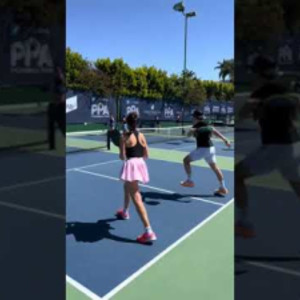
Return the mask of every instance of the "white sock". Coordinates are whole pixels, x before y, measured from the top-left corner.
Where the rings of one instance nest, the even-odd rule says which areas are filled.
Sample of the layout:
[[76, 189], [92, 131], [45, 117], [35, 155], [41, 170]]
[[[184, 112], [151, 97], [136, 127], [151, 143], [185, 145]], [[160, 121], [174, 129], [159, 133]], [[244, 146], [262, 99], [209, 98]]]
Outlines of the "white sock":
[[125, 209], [124, 207], [123, 211], [126, 215], [128, 213], [128, 209]]
[[226, 188], [225, 181], [226, 180], [221, 180], [220, 183], [220, 187], [222, 188]]
[[149, 234], [152, 233], [152, 229], [150, 225], [149, 227], [145, 227], [145, 232]]

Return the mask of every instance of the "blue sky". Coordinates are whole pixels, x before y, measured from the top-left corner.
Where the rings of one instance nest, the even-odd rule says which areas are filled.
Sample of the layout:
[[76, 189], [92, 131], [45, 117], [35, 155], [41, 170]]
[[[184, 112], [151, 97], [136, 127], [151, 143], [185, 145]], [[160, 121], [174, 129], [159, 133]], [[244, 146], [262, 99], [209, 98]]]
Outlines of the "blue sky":
[[[67, 0], [67, 46], [90, 60], [109, 57], [110, 59], [121, 58], [132, 67], [147, 66], [154, 66], [170, 73], [179, 74], [183, 68], [183, 52], [184, 18], [180, 13], [173, 11], [172, 7], [179, 0]], [[218, 80], [218, 70], [213, 70], [219, 60], [234, 58], [234, 0], [229, 0], [185, 0], [186, 11], [196, 10], [197, 17], [189, 19], [188, 34], [187, 68], [195, 72], [202, 80]]]

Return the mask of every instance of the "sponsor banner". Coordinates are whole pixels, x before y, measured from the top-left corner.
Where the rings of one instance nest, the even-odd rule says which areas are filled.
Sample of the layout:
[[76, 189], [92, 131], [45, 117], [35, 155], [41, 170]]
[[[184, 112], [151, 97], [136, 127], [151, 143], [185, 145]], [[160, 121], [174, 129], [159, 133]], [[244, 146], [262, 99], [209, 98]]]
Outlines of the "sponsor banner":
[[104, 99], [93, 97], [92, 96], [91, 103], [91, 118], [96, 118], [100, 119], [107, 118], [107, 120], [110, 116], [109, 101], [109, 99]]
[[225, 102], [221, 102], [223, 103], [220, 103], [220, 114], [225, 115], [227, 114], [227, 106]]
[[67, 114], [75, 110], [77, 110], [78, 106], [77, 100], [77, 96], [72, 96], [74, 97], [67, 98], [66, 108], [66, 112]]
[[184, 112], [184, 121], [192, 121], [193, 119], [193, 117], [192, 117], [195, 110], [200, 110], [201, 112], [201, 107], [193, 105], [187, 105], [186, 107], [185, 105]]
[[233, 103], [227, 103], [227, 114], [229, 115], [233, 115], [234, 113], [234, 107]]
[[156, 117], [162, 118], [162, 102], [160, 101], [154, 101], [140, 100], [140, 110], [141, 118], [145, 120], [151, 120], [156, 119]]
[[[70, 91], [70, 89], [67, 93], [67, 123], [71, 124], [82, 123], [108, 123], [111, 114], [116, 117], [116, 108], [114, 99], [107, 99], [98, 97], [88, 92]], [[77, 105], [76, 107], [75, 102]]]
[[211, 113], [214, 114], [219, 114], [220, 112], [220, 105], [218, 103], [214, 102], [211, 104]]
[[[9, 85], [13, 84], [28, 85], [34, 84], [39, 85], [49, 85], [49, 82], [53, 80], [56, 65], [64, 68], [65, 63], [64, 60], [65, 53], [64, 40], [64, 31], [58, 26], [40, 27], [26, 27], [16, 21], [16, 17], [12, 14], [4, 10], [0, 15], [0, 66], [2, 71], [0, 75], [0, 80], [2, 84]], [[61, 45], [60, 49], [57, 45]]]
[[121, 112], [122, 116], [125, 116], [132, 112], [136, 112], [140, 117], [140, 100], [136, 99], [123, 99], [121, 102]]
[[175, 120], [176, 118], [176, 114], [175, 105], [170, 103], [164, 103], [163, 108], [163, 119], [166, 120]]
[[206, 115], [210, 115], [211, 113], [211, 107], [209, 103], [205, 104], [204, 103], [203, 109], [203, 113]]
[[[151, 101], [147, 100], [127, 98], [120, 100], [120, 114], [121, 118], [132, 112], [136, 112], [139, 116], [141, 120], [152, 121], [158, 117], [160, 121], [175, 121], [179, 119], [181, 121], [183, 115], [183, 121], [192, 121], [193, 112], [197, 109], [202, 111], [206, 116], [225, 115], [234, 115], [234, 109], [233, 102], [227, 102], [209, 101], [200, 106], [194, 105], [182, 105], [178, 102]], [[83, 123], [88, 122], [93, 123], [97, 122], [108, 123], [110, 115], [114, 115], [116, 119], [116, 103], [115, 99], [101, 98], [94, 95], [88, 92], [68, 91], [67, 96], [67, 119], [68, 123]]]

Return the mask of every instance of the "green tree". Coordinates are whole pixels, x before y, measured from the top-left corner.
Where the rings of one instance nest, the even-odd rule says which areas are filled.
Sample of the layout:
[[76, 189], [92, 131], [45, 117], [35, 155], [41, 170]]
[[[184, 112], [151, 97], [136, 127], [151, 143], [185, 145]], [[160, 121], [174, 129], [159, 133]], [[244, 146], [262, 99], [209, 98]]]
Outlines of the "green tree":
[[204, 81], [203, 83], [204, 87], [206, 90], [207, 99], [210, 100], [214, 96], [216, 89], [216, 82], [212, 81]]
[[223, 84], [223, 92], [224, 100], [229, 101], [233, 99], [234, 97], [234, 85], [231, 83], [226, 83], [228, 84]]
[[221, 80], [224, 81], [225, 81], [226, 78], [229, 78], [229, 81], [232, 82], [234, 81], [234, 60], [232, 59], [228, 60], [224, 59], [223, 60], [222, 62], [218, 62], [218, 64], [215, 68], [215, 69], [219, 69], [219, 78], [223, 79]]
[[82, 87], [82, 89], [90, 91], [95, 93], [101, 96], [109, 96], [112, 92], [109, 85], [109, 81], [106, 75], [100, 73], [96, 70], [91, 68], [87, 70], [85, 70], [79, 75], [78, 80], [79, 84], [78, 85]]
[[220, 83], [212, 81], [202, 81], [197, 77], [195, 73], [189, 70], [178, 75], [174, 74], [169, 75], [164, 70], [158, 69], [153, 66], [149, 67], [145, 66], [133, 69], [121, 59], [116, 59], [112, 61], [108, 58], [102, 59], [98, 59], [92, 63], [83, 58], [79, 53], [73, 52], [68, 47], [66, 57], [66, 71], [67, 83], [69, 88], [93, 91], [101, 95], [108, 95], [119, 99], [123, 97], [136, 97], [142, 99], [146, 99], [176, 101], [180, 100], [187, 104], [200, 104], [207, 99], [211, 99], [213, 96], [217, 99], [231, 99], [233, 94], [233, 85], [229, 83]]
[[155, 99], [159, 100], [163, 98], [165, 86], [165, 80], [167, 76], [167, 74], [165, 71], [159, 70], [152, 66], [153, 67], [146, 68], [147, 70], [147, 76], [148, 90], [148, 94], [147, 98], [151, 99]]
[[182, 87], [182, 83], [179, 76], [175, 74], [173, 74], [171, 75], [166, 77], [165, 80], [165, 87], [164, 91], [163, 98], [164, 99], [169, 101], [182, 99], [183, 95], [182, 96], [183, 91]]
[[81, 74], [89, 69], [89, 62], [84, 59], [83, 58], [81, 54], [74, 52], [69, 48], [67, 48], [66, 53], [66, 78], [67, 86], [70, 87], [75, 84], [75, 85], [80, 83], [79, 79]]
[[134, 71], [134, 75], [136, 83], [134, 92], [134, 96], [136, 97], [143, 98], [147, 98], [148, 90], [147, 73], [147, 69], [144, 67], [139, 67], [141, 68], [136, 68]]
[[112, 91], [112, 95], [117, 98], [124, 96], [131, 96], [133, 93], [136, 84], [133, 70], [121, 59], [116, 59], [112, 61], [108, 58], [104, 59], [97, 59], [95, 62], [95, 66], [97, 70], [106, 75], [109, 79], [109, 84]]
[[205, 100], [206, 102], [207, 95], [206, 90], [203, 84], [200, 80], [196, 79], [194, 80], [189, 80], [187, 84], [188, 86], [187, 94], [186, 95], [184, 99], [184, 103], [187, 104], [193, 104], [197, 105], [202, 104]]
[[267, 39], [269, 40], [274, 38], [274, 36], [279, 36], [285, 29], [284, 11], [282, 5], [282, 0], [251, 0], [247, 1], [241, 0], [236, 0], [235, 5], [236, 9], [235, 16], [235, 35], [236, 39], [243, 41], [262, 41]]
[[290, 0], [280, 0], [284, 13], [283, 17], [286, 25], [286, 27], [292, 34], [296, 34], [300, 33], [300, 20], [299, 16], [300, 6], [300, 1]]
[[85, 59], [78, 53], [74, 52], [69, 48], [67, 48], [66, 53], [66, 75], [67, 87], [72, 89], [76, 89], [92, 91], [98, 94], [104, 96], [109, 96], [112, 92], [109, 77], [105, 73], [100, 71], [95, 68], [94, 64], [90, 62]]

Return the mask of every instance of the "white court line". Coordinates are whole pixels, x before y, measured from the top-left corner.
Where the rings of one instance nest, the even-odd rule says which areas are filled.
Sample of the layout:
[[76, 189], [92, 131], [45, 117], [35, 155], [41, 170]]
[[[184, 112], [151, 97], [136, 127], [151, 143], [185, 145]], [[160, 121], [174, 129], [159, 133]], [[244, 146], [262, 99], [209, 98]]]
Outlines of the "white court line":
[[101, 298], [104, 300], [108, 300], [116, 294], [130, 283], [139, 276], [147, 270], [158, 261], [180, 244], [184, 241], [194, 233], [210, 221], [220, 213], [231, 204], [233, 203], [233, 199], [231, 199], [227, 204], [220, 208], [215, 212], [212, 214], [207, 218], [201, 222], [195, 227], [172, 244], [162, 252], [146, 264], [133, 274], [120, 284], [111, 291]]
[[94, 300], [102, 300], [102, 298], [97, 295], [79, 283], [67, 275], [66, 278], [67, 282], [81, 292], [87, 296], [91, 299]]
[[[168, 149], [168, 150], [175, 151], [188, 148], [192, 148], [195, 149], [195, 142], [194, 144], [188, 145], [187, 145], [180, 147], [172, 149]], [[214, 142], [219, 143], [223, 143], [225, 147], [226, 147], [226, 146], [222, 140], [214, 138], [210, 139]], [[230, 143], [233, 144], [234, 144], [234, 141], [230, 140]]]
[[[51, 177], [35, 181], [31, 181], [17, 184], [8, 186], [0, 187], [0, 192], [9, 191], [20, 188], [28, 187], [41, 184], [46, 183], [53, 181], [62, 179], [66, 179], [66, 177], [64, 176], [54, 176], [56, 177]], [[113, 160], [109, 161], [95, 164], [88, 165], [80, 167], [79, 166], [80, 169], [85, 168], [113, 163], [116, 162], [120, 162], [120, 160]], [[70, 168], [72, 169], [67, 169], [67, 171], [73, 171], [78, 168]]]
[[[119, 178], [106, 175], [92, 172], [80, 169], [81, 168], [75, 168], [73, 171], [95, 176], [99, 177], [116, 181], [120, 181], [120, 179]], [[142, 187], [144, 187], [150, 189], [155, 190], [166, 193], [171, 194], [178, 194], [176, 192], [160, 188], [148, 185], [142, 184], [139, 185]], [[210, 200], [205, 199], [198, 197], [186, 197], [194, 200], [199, 201], [215, 205], [220, 206], [224, 206], [224, 204]]]
[[298, 277], [300, 277], [300, 272], [298, 271], [293, 270], [280, 267], [274, 266], [272, 265], [259, 262], [251, 261], [242, 261], [246, 264], [261, 268], [277, 272]]
[[81, 169], [93, 167], [97, 166], [104, 165], [112, 163], [121, 162], [121, 160], [119, 159], [117, 160], [112, 160], [104, 162], [93, 164], [82, 166], [80, 167], [70, 168], [66, 170], [67, 172], [72, 171], [74, 171], [76, 169]]
[[173, 151], [175, 150], [175, 151], [183, 149], [191, 148], [194, 149], [195, 147], [194, 143], [193, 145], [187, 145], [173, 149], [169, 149]]
[[65, 217], [62, 215], [57, 214], [49, 212], [44, 211], [39, 209], [31, 208], [20, 205], [9, 203], [4, 202], [0, 201], [0, 206], [4, 206], [10, 208], [17, 209], [15, 210], [20, 210], [32, 213], [37, 213], [35, 214], [43, 215], [49, 217], [51, 217], [65, 221]]
[[[20, 188], [25, 188], [30, 187], [36, 185], [42, 184], [57, 180], [65, 179], [67, 177], [63, 176], [57, 176], [55, 177], [51, 177], [35, 181], [31, 181], [17, 184], [8, 186], [0, 187], [0, 192], [12, 191], [13, 190]], [[6, 202], [0, 201], [0, 205], [11, 208], [24, 211], [38, 214], [63, 220], [65, 221], [65, 216], [53, 213], [38, 209], [27, 207], [20, 205]], [[112, 161], [107, 161], [107, 162], [84, 166], [84, 168], [99, 165], [120, 161], [121, 160], [116, 160]], [[70, 172], [73, 169], [69, 169]]]
[[22, 188], [31, 186], [46, 183], [52, 181], [61, 179], [65, 179], [65, 176], [58, 176], [54, 177], [50, 177], [45, 179], [34, 181], [26, 182], [9, 186], [5, 186], [0, 188], [0, 192], [4, 191], [8, 191], [13, 190], [18, 188]]

